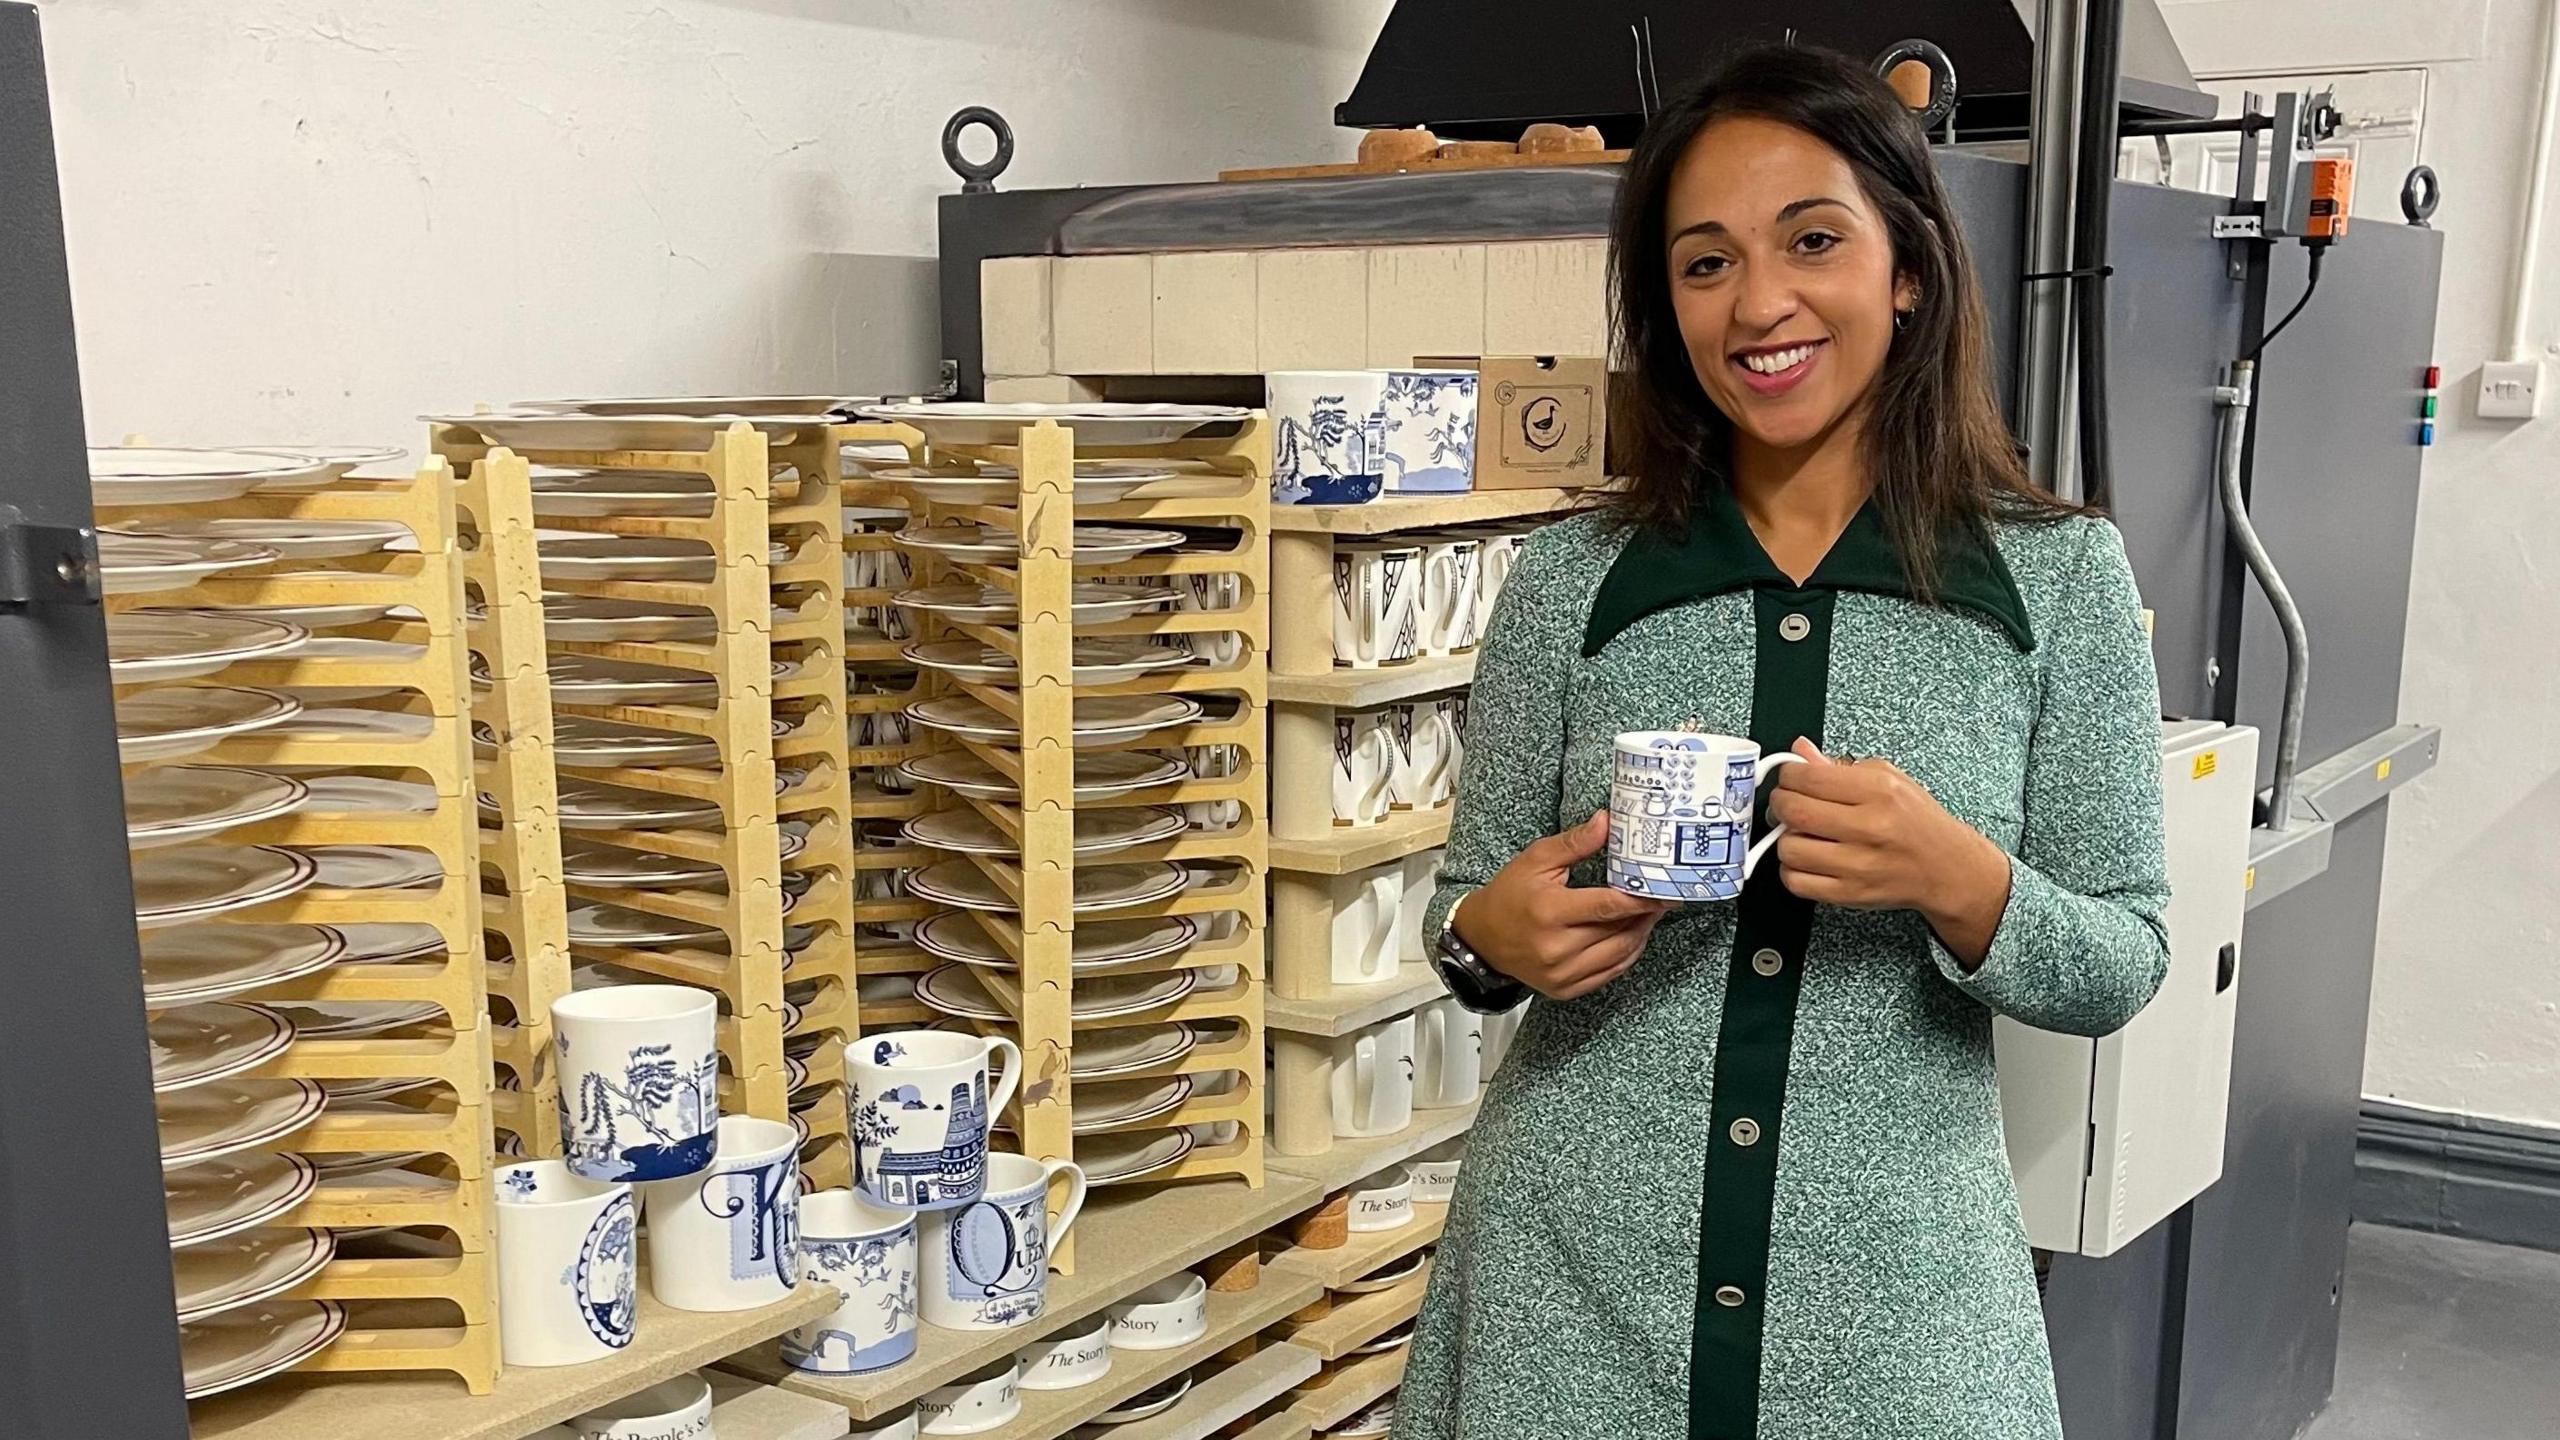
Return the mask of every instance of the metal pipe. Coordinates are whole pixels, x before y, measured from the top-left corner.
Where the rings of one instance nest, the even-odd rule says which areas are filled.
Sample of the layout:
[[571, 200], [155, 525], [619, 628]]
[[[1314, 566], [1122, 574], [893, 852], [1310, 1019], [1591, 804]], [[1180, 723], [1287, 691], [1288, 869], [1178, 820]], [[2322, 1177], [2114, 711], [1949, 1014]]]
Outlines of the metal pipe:
[[2545, 53], [2538, 100], [2538, 115], [2528, 174], [2528, 186], [2522, 209], [2515, 286], [2509, 316], [2506, 359], [2521, 362], [2535, 358], [2528, 338], [2541, 239], [2541, 223], [2547, 195], [2555, 130], [2560, 124], [2560, 0], [2545, 0]]
[[2121, 68], [2120, 49], [2124, 0], [2089, 0], [2084, 46], [2071, 251], [2073, 332], [2077, 386], [2078, 492], [2081, 502], [2103, 508], [2113, 503], [2109, 411], [2106, 273], [2112, 190], [2121, 157], [2118, 133]]
[[[2084, 0], [2040, 0], [2034, 46], [2036, 65], [2031, 102], [2029, 197], [2024, 273], [2057, 276], [2069, 269], [2084, 24]], [[2071, 367], [2069, 289], [2057, 281], [2027, 281], [2021, 299], [2018, 428], [2026, 447], [2030, 476], [2040, 486], [2066, 494], [2063, 455], [2068, 431], [2065, 421]]]
[[2251, 521], [2241, 483], [2242, 458], [2254, 388], [2254, 362], [2243, 360], [2231, 366], [2230, 383], [2216, 388], [2214, 397], [2221, 409], [2216, 481], [2230, 535], [2277, 617], [2284, 638], [2286, 662], [2284, 697], [2277, 732], [2275, 767], [2266, 829], [2281, 831], [2289, 828], [2308, 689], [2308, 636], [2301, 612]]
[[2125, 137], [2165, 137], [2233, 133], [2251, 133], [2271, 128], [2272, 118], [2263, 114], [2210, 119], [2136, 119], [2120, 123], [2120, 134]]

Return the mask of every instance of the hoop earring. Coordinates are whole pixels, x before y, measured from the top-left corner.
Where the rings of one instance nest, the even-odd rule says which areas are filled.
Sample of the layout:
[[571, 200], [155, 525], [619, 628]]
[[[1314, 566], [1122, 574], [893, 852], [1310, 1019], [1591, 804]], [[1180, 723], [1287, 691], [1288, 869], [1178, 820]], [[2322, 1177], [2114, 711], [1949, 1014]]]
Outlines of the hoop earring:
[[1912, 311], [1905, 309], [1897, 309], [1894, 314], [1893, 324], [1895, 332], [1899, 334], [1906, 331], [1912, 317]]

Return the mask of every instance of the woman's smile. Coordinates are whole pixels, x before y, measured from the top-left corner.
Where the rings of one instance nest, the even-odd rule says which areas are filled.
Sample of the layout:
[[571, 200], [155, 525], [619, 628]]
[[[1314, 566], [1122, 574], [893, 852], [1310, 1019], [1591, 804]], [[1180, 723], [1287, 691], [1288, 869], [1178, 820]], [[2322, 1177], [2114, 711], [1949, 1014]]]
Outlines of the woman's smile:
[[1731, 357], [1731, 362], [1740, 372], [1743, 383], [1760, 396], [1774, 398], [1785, 395], [1806, 379], [1821, 360], [1828, 340], [1817, 338], [1754, 347], [1737, 351]]

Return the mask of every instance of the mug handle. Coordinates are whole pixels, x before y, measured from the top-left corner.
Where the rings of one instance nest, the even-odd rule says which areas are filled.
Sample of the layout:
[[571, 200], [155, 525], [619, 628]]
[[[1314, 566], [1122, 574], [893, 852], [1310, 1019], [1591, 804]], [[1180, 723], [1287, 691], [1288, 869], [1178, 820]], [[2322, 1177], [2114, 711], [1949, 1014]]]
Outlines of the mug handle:
[[1359, 1102], [1360, 1117], [1357, 1124], [1365, 1132], [1374, 1128], [1378, 1094], [1376, 1071], [1379, 1043], [1375, 1036], [1364, 1036], [1356, 1041], [1354, 1051], [1354, 1084]]
[[988, 1121], [991, 1127], [1018, 1090], [1023, 1063], [1021, 1052], [1013, 1040], [1000, 1037], [987, 1037], [988, 1060], [992, 1070], [996, 1052], [1001, 1051], [1007, 1058], [999, 1078], [991, 1080]]
[[[1743, 878], [1748, 879], [1762, 858], [1786, 832], [1786, 826], [1781, 823], [1770, 827], [1761, 839], [1750, 845], [1746, 852], [1742, 868]], [[1791, 751], [1785, 751], [1759, 756], [1755, 770], [1755, 793], [1773, 770], [1789, 763], [1802, 763], [1804, 757]]]
[[1044, 1199], [1048, 1184], [1065, 1174], [1069, 1181], [1068, 1195], [1049, 1231], [1047, 1243], [1049, 1251], [1053, 1254], [1079, 1216], [1088, 1194], [1088, 1182], [1080, 1166], [1071, 1161], [1043, 1160], [1041, 1164], [1044, 1171]]

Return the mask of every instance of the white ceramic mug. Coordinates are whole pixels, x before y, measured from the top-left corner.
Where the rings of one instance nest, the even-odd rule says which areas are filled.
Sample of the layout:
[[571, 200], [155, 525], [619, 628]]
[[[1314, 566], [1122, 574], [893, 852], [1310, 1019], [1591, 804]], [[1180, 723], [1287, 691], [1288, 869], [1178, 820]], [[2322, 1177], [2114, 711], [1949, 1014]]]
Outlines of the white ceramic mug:
[[1395, 763], [1395, 742], [1386, 710], [1351, 710], [1335, 710], [1335, 759], [1331, 783], [1333, 820], [1337, 826], [1363, 826], [1381, 823], [1390, 811]]
[[1334, 1039], [1331, 1090], [1335, 1137], [1348, 1139], [1377, 1137], [1401, 1131], [1410, 1123], [1413, 1097], [1415, 1020], [1410, 1014], [1354, 1031]]
[[1468, 536], [1443, 536], [1424, 541], [1422, 561], [1421, 621], [1418, 627], [1418, 646], [1424, 655], [1445, 656], [1474, 648], [1477, 637], [1477, 598], [1479, 585], [1480, 541]]
[[1748, 841], [1756, 790], [1771, 770], [1803, 759], [1790, 751], [1762, 756], [1757, 743], [1747, 738], [1683, 731], [1646, 731], [1621, 734], [1615, 740], [1606, 872], [1612, 888], [1657, 899], [1680, 901], [1726, 900], [1738, 897], [1748, 877], [1785, 831], [1774, 825], [1757, 843]]
[[1413, 1184], [1400, 1168], [1392, 1172], [1373, 1176], [1354, 1186], [1349, 1195], [1348, 1229], [1355, 1233], [1368, 1233], [1400, 1228], [1412, 1220]]
[[[1176, 588], [1176, 611], [1199, 613], [1233, 610], [1241, 603], [1242, 578], [1237, 572], [1210, 572], [1171, 577]], [[1242, 633], [1234, 630], [1209, 630], [1164, 636], [1167, 642], [1187, 651], [1216, 667], [1234, 664], [1243, 655], [1244, 641]]]
[[799, 1283], [800, 1268], [796, 1251], [799, 1178], [797, 1165], [798, 1131], [786, 1122], [732, 1116], [721, 1119], [719, 1154], [706, 1174], [642, 1186], [652, 1293], [665, 1305], [691, 1311], [728, 1311], [758, 1308], [783, 1301]]
[[1399, 963], [1428, 963], [1431, 948], [1425, 944], [1422, 931], [1428, 903], [1437, 888], [1446, 850], [1435, 849], [1409, 855], [1399, 862], [1400, 880], [1397, 956]]
[[1502, 1013], [1483, 1017], [1480, 1028], [1483, 1036], [1482, 1058], [1480, 1068], [1482, 1078], [1489, 1082], [1506, 1058], [1528, 1009], [1535, 1003], [1533, 999]]
[[1207, 1329], [1207, 1285], [1200, 1276], [1185, 1271], [1152, 1284], [1105, 1309], [1111, 1323], [1110, 1342], [1114, 1348], [1139, 1351], [1177, 1349], [1199, 1339]]
[[1389, 982], [1397, 977], [1396, 937], [1402, 923], [1403, 876], [1401, 863], [1392, 863], [1347, 875], [1328, 877], [1327, 886], [1332, 907], [1331, 946], [1331, 980], [1340, 987]]
[[1475, 1101], [1481, 1084], [1483, 1039], [1481, 1015], [1463, 1008], [1454, 998], [1443, 998], [1426, 1003], [1415, 1014], [1417, 1061], [1413, 1103], [1416, 1108], [1455, 1108]]
[[718, 1053], [716, 1039], [718, 996], [713, 992], [683, 985], [606, 985], [573, 993], [552, 1003], [564, 1157], [570, 1170], [590, 1180], [658, 1181], [700, 1172], [716, 1155]]
[[1479, 641], [1488, 627], [1495, 602], [1515, 563], [1527, 538], [1525, 534], [1517, 532], [1494, 532], [1479, 535], [1475, 630]]
[[935, 1029], [868, 1034], [848, 1046], [847, 1074], [852, 1090], [850, 1114], [855, 1150], [854, 1183], [874, 1199], [888, 1205], [931, 1210], [964, 1205], [977, 1198], [986, 1183], [989, 1125], [1016, 1093], [1022, 1069], [1021, 1051], [1012, 1040]]
[[802, 1277], [832, 1285], [843, 1298], [835, 1311], [784, 1336], [780, 1350], [786, 1362], [803, 1371], [826, 1374], [862, 1374], [886, 1368], [912, 1357], [917, 1345], [917, 1225], [915, 1212], [878, 1206], [853, 1190], [831, 1190], [807, 1195], [801, 1200], [799, 1251]]
[[889, 1417], [885, 1417], [875, 1422], [861, 1422], [873, 1425], [869, 1429], [856, 1428], [844, 1440], [917, 1440], [919, 1433], [919, 1416], [910, 1408]]
[[1385, 485], [1387, 373], [1380, 371], [1273, 371], [1266, 375], [1266, 403], [1273, 427], [1272, 501], [1276, 504], [1354, 504], [1375, 500]]
[[[1243, 763], [1241, 747], [1231, 744], [1186, 747], [1184, 754], [1196, 779], [1231, 779], [1239, 772]], [[1240, 798], [1222, 800], [1185, 802], [1181, 808], [1186, 820], [1195, 829], [1217, 830], [1229, 828], [1243, 822], [1243, 802]]]
[[1417, 653], [1421, 549], [1410, 544], [1337, 542], [1333, 555], [1334, 609], [1334, 651], [1337, 664], [1359, 669], [1410, 662]]
[[1413, 1201], [1417, 1204], [1448, 1204], [1453, 1197], [1455, 1185], [1462, 1166], [1466, 1137], [1460, 1136], [1434, 1146], [1414, 1156], [1407, 1162], [1406, 1171], [1413, 1184]]
[[631, 1344], [636, 1325], [638, 1215], [629, 1185], [580, 1178], [555, 1159], [499, 1167], [494, 1176], [502, 1356], [505, 1364], [534, 1367], [576, 1364], [603, 1358]]
[[1019, 1388], [1036, 1391], [1076, 1389], [1107, 1376], [1112, 1364], [1111, 1344], [1112, 1326], [1109, 1315], [1100, 1315], [1025, 1348], [1017, 1355], [1023, 1367]]
[[[1087, 1185], [1081, 1168], [1070, 1162], [1037, 1160], [1009, 1152], [989, 1155], [984, 1196], [957, 1209], [929, 1211], [921, 1215], [922, 1310], [927, 1323], [947, 1329], [994, 1330], [1029, 1324], [1045, 1311], [1049, 1255], [1070, 1230], [1084, 1202]], [[1064, 1176], [1069, 1190], [1054, 1224], [1049, 1218], [1047, 1196], [1052, 1180]]]
[[1462, 493], [1472, 488], [1479, 415], [1479, 375], [1475, 371], [1400, 369], [1388, 371], [1385, 399], [1386, 490], [1397, 493]]
[[1436, 696], [1393, 703], [1386, 710], [1395, 744], [1390, 782], [1391, 805], [1397, 809], [1429, 809], [1453, 800], [1456, 745], [1450, 713]]
[[647, 1388], [595, 1409], [570, 1422], [570, 1430], [581, 1440], [713, 1440], [711, 1388], [707, 1382], [694, 1375], [683, 1375]]
[[1020, 1360], [1009, 1358], [950, 1383], [927, 1391], [915, 1401], [915, 1416], [924, 1435], [971, 1435], [1003, 1426], [1020, 1414]]

